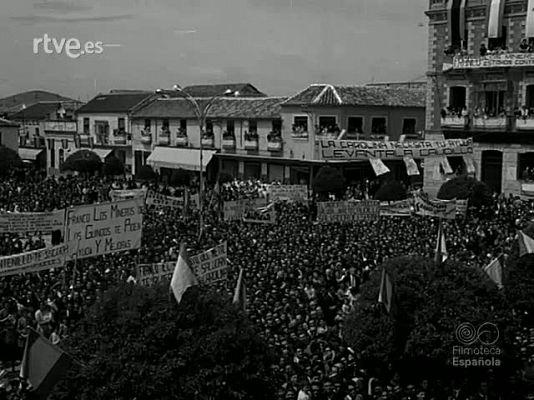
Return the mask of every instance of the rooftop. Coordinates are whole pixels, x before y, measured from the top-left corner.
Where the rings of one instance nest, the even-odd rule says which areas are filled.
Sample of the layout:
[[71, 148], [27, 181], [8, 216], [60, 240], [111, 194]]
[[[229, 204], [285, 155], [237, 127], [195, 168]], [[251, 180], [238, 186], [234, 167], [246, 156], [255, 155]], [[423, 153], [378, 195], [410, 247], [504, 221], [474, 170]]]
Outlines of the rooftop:
[[0, 99], [0, 114], [11, 114], [20, 111], [25, 106], [27, 107], [36, 103], [52, 101], [76, 101], [76, 100], [54, 93], [42, 90], [32, 90], [5, 97]]
[[211, 97], [223, 94], [226, 90], [230, 90], [233, 92], [239, 92], [239, 97], [268, 97], [265, 93], [261, 92], [250, 83], [231, 83], [227, 84], [196, 85], [184, 87], [183, 90], [194, 97]]
[[307, 105], [350, 106], [369, 106], [392, 107], [425, 107], [426, 90], [410, 89], [402, 87], [372, 86], [351, 86], [320, 84], [313, 84], [302, 91], [289, 98], [283, 105], [303, 106]]
[[10, 121], [6, 119], [0, 118], [0, 127], [19, 127], [19, 125], [17, 123]]
[[135, 91], [133, 92], [115, 92], [104, 94], [100, 94], [93, 98], [86, 104], [77, 110], [77, 113], [127, 113], [142, 102], [154, 95], [153, 92], [139, 92]]
[[61, 108], [72, 112], [79, 108], [83, 103], [75, 101], [65, 102], [49, 101], [51, 102], [41, 102], [31, 105], [12, 115], [10, 118], [17, 121], [24, 120], [44, 120], [50, 118], [50, 114], [57, 112]]

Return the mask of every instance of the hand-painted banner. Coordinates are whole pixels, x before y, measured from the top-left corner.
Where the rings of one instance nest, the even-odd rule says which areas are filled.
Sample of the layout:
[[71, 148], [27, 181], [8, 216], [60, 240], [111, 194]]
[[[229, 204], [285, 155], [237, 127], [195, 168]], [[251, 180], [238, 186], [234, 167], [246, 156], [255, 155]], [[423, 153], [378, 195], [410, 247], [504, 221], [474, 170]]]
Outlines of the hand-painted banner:
[[226, 279], [228, 266], [227, 263], [227, 242], [223, 242], [215, 247], [190, 258], [191, 265], [195, 274], [200, 281], [207, 284], [213, 283], [221, 280]]
[[270, 201], [285, 201], [306, 202], [308, 199], [308, 189], [306, 185], [270, 185], [267, 190], [268, 195]]
[[163, 207], [180, 208], [180, 209], [184, 207], [184, 197], [172, 197], [157, 193], [153, 191], [149, 191], [146, 198], [146, 205], [149, 206], [154, 205], [152, 206]]
[[473, 147], [472, 138], [467, 139], [453, 139], [441, 141], [409, 141], [405, 142], [385, 141], [363, 141], [335, 140], [321, 139], [319, 142], [319, 155], [322, 160], [362, 160], [379, 158], [383, 160], [394, 159], [403, 159], [404, 157], [421, 158], [436, 156], [460, 156], [473, 153]]
[[456, 200], [456, 215], [458, 216], [465, 217], [467, 212], [468, 206], [468, 200]]
[[500, 54], [493, 54], [480, 57], [466, 56], [459, 56], [453, 58], [452, 69], [469, 69], [492, 68], [523, 67], [534, 66], [534, 54], [530, 53], [504, 53]]
[[318, 221], [325, 223], [337, 222], [346, 223], [365, 220], [375, 220], [379, 218], [380, 214], [380, 202], [376, 200], [363, 200], [361, 201], [337, 201], [321, 202], [317, 203], [318, 207]]
[[20, 234], [36, 232], [51, 232], [57, 230], [64, 231], [65, 221], [65, 209], [50, 212], [28, 213], [0, 213], [0, 233], [20, 233]]
[[142, 214], [144, 205], [142, 199], [132, 199], [118, 202], [112, 202], [80, 206], [67, 209], [66, 218], [67, 222], [66, 233], [66, 240], [69, 244], [69, 259], [74, 260], [76, 256], [76, 250], [78, 246], [78, 259], [128, 250], [137, 249], [141, 246], [142, 226], [143, 219]]
[[397, 216], [408, 217], [412, 215], [413, 199], [408, 199], [404, 200], [391, 202], [380, 202], [380, 216]]
[[0, 257], [0, 276], [5, 276], [36, 272], [46, 270], [60, 268], [64, 267], [67, 259], [68, 251], [68, 244], [61, 244], [61, 245], [10, 256]]
[[249, 213], [254, 213], [258, 208], [266, 206], [268, 203], [267, 199], [263, 198], [258, 198], [254, 199], [245, 199], [233, 201], [228, 201], [224, 202], [223, 211], [224, 216], [224, 220], [228, 221], [237, 220], [241, 220]]
[[426, 216], [442, 218], [447, 219], [455, 219], [456, 215], [456, 201], [452, 200], [448, 201], [432, 200], [425, 195], [416, 194], [414, 198], [414, 207], [415, 213], [422, 216]]
[[176, 261], [172, 261], [168, 262], [148, 264], [141, 264], [137, 266], [137, 283], [144, 286], [151, 286], [163, 280], [170, 280], [173, 274], [174, 270], [176, 266]]
[[129, 199], [145, 199], [147, 193], [147, 189], [137, 189], [117, 190], [113, 189], [109, 191], [109, 195], [112, 201], [117, 201]]

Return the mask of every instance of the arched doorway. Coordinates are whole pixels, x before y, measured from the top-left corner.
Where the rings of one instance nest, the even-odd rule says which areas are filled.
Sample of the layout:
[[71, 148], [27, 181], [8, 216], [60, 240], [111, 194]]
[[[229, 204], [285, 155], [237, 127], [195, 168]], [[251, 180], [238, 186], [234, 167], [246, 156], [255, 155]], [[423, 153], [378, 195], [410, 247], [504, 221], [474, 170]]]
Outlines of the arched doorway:
[[487, 150], [482, 152], [481, 173], [481, 180], [487, 184], [494, 192], [500, 193], [502, 188], [502, 176], [503, 158], [503, 154], [501, 151], [493, 150]]

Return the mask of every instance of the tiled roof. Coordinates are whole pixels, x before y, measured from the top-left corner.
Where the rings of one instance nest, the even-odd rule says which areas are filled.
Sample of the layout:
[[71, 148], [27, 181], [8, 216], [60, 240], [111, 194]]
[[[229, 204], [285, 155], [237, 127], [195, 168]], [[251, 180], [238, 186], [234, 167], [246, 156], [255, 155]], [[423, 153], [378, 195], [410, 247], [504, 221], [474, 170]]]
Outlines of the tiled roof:
[[6, 119], [0, 118], [0, 127], [19, 127], [19, 125], [17, 123], [10, 121]]
[[0, 99], [0, 114], [5, 113], [15, 113], [21, 110], [23, 105], [27, 107], [38, 102], [51, 101], [74, 101], [76, 100], [54, 93], [41, 90], [33, 90], [31, 91], [23, 92]]
[[[208, 114], [209, 118], [261, 119], [273, 119], [280, 118], [280, 105], [287, 98], [279, 97], [264, 97], [260, 98], [223, 98], [217, 99], [211, 108]], [[192, 107], [188, 101], [182, 98], [171, 98], [169, 99], [159, 99], [150, 103], [136, 111], [133, 116], [135, 118], [182, 118], [187, 119], [196, 118]], [[198, 101], [201, 108], [207, 103], [207, 99], [199, 99]]]
[[380, 87], [364, 86], [346, 86], [321, 84], [319, 85], [312, 85], [288, 99], [283, 105], [294, 105], [298, 106], [307, 105], [329, 105], [340, 106], [344, 105], [355, 106], [376, 106], [399, 107], [425, 107], [425, 102], [426, 92], [423, 90], [400, 88]]
[[68, 102], [40, 102], [32, 105], [26, 108], [11, 116], [10, 118], [17, 121], [24, 120], [43, 120], [48, 118], [51, 113], [54, 113], [62, 107], [67, 110], [74, 111], [84, 103], [74, 101]]
[[151, 96], [155, 95], [151, 92], [135, 92], [133, 93], [125, 92], [115, 93], [101, 94], [92, 99], [88, 103], [77, 110], [77, 114], [84, 113], [128, 113], [132, 108]]
[[210, 97], [220, 95], [224, 93], [228, 89], [234, 92], [238, 91], [240, 97], [268, 97], [265, 93], [260, 92], [256, 87], [249, 83], [231, 83], [229, 84], [198, 85], [193, 85], [185, 87], [183, 90], [189, 94], [194, 97]]

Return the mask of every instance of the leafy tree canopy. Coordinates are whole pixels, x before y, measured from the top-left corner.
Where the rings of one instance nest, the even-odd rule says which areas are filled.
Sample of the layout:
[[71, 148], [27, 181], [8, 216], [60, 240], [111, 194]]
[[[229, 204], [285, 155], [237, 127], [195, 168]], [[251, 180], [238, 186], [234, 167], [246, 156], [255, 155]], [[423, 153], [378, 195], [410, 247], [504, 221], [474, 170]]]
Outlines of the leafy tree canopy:
[[407, 198], [407, 192], [405, 186], [401, 182], [395, 181], [387, 181], [379, 188], [374, 197], [376, 200], [385, 201], [394, 201], [403, 200]]
[[196, 288], [189, 289], [179, 306], [170, 298], [168, 286], [146, 287], [124, 284], [105, 293], [76, 327], [62, 347], [85, 365], [71, 370], [66, 378], [56, 386], [52, 399], [108, 400], [155, 399], [167, 400], [176, 399], [259, 399], [272, 400], [274, 392], [269, 381], [269, 367], [271, 360], [265, 345], [259, 338], [244, 314], [230, 303], [230, 299], [204, 289]]
[[339, 193], [345, 189], [345, 179], [341, 173], [335, 168], [328, 166], [322, 166], [319, 170], [314, 179], [313, 184], [313, 190], [317, 193], [322, 194], [335, 193]]
[[18, 153], [12, 149], [2, 145], [0, 145], [0, 175], [6, 175], [10, 173], [14, 169], [22, 167], [22, 161]]
[[61, 167], [62, 171], [76, 171], [82, 173], [93, 173], [102, 169], [102, 160], [97, 154], [89, 150], [83, 149], [77, 151], [69, 156], [65, 161]]
[[441, 185], [437, 197], [443, 200], [462, 199], [468, 199], [469, 203], [469, 206], [479, 208], [483, 206], [488, 206], [492, 204], [492, 191], [488, 185], [473, 178], [465, 175], [463, 175], [451, 179]]

